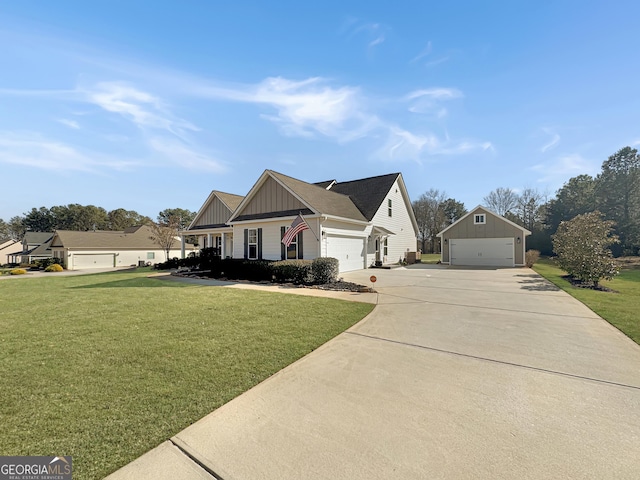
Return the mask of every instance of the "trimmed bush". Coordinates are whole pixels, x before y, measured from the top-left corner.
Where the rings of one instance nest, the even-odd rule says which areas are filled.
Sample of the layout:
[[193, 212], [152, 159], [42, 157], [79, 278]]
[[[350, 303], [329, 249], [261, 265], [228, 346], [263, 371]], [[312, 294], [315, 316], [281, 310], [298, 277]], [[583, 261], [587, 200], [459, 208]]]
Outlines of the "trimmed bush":
[[235, 280], [264, 281], [270, 281], [272, 278], [272, 273], [270, 265], [274, 262], [266, 260], [258, 260], [228, 259], [213, 261], [210, 276], [214, 278], [218, 278], [222, 277]]
[[320, 257], [313, 260], [311, 269], [314, 283], [319, 284], [325, 284], [337, 281], [339, 272], [339, 263], [338, 259], [330, 257]]
[[271, 268], [273, 276], [277, 282], [281, 283], [288, 282], [292, 282], [296, 284], [302, 284], [309, 283], [313, 280], [312, 273], [312, 261], [308, 260], [285, 260], [272, 263]]
[[56, 263], [57, 264], [52, 264], [48, 266], [43, 270], [46, 272], [61, 272], [64, 270], [62, 266], [61, 265]]
[[24, 269], [20, 268], [16, 268], [11, 270], [10, 270], [9, 274], [12, 275], [23, 275], [27, 273], [28, 272]]
[[54, 257], [50, 258], [45, 258], [37, 260], [35, 263], [38, 267], [46, 269], [48, 266], [56, 264], [61, 265], [62, 261], [58, 258]]
[[533, 250], [528, 250], [525, 254], [525, 265], [530, 268], [539, 260], [540, 256], [540, 251], [532, 249]]

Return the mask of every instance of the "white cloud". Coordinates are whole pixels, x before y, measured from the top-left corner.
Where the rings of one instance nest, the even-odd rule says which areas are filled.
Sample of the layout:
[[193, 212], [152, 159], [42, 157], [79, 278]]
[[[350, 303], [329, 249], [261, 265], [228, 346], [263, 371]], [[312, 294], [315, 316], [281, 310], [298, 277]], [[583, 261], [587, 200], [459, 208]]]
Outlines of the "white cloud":
[[138, 164], [138, 162], [112, 157], [96, 152], [84, 151], [68, 144], [44, 138], [40, 135], [33, 133], [0, 132], [0, 163], [22, 165], [46, 170], [61, 171], [75, 171], [98, 172], [105, 169], [120, 170], [126, 170]]
[[380, 35], [368, 44], [368, 47], [371, 48], [384, 42], [385, 38], [384, 35]]
[[554, 148], [559, 144], [561, 136], [547, 128], [544, 128], [542, 129], [544, 133], [551, 136], [551, 138], [546, 144], [541, 147], [541, 153], [545, 153], [549, 150]]
[[80, 126], [77, 121], [66, 119], [57, 119], [58, 122], [69, 127], [73, 129], [80, 129]]
[[424, 159], [431, 155], [458, 155], [475, 151], [486, 151], [493, 150], [493, 145], [489, 142], [482, 142], [466, 140], [462, 141], [453, 141], [447, 136], [442, 140], [432, 133], [427, 133], [419, 134], [408, 131], [396, 126], [390, 126], [387, 139], [384, 145], [376, 154], [384, 160], [411, 160], [419, 163]]
[[87, 101], [95, 104], [107, 111], [119, 114], [131, 121], [138, 126], [166, 130], [181, 137], [185, 130], [198, 131], [199, 129], [187, 121], [176, 117], [172, 114], [168, 110], [158, 98], [151, 94], [143, 91], [123, 82], [101, 82], [91, 89], [85, 90]]
[[447, 110], [439, 106], [443, 102], [464, 97], [460, 90], [453, 88], [431, 88], [429, 89], [423, 89], [414, 91], [405, 96], [405, 100], [410, 102], [409, 111], [422, 114], [435, 114], [437, 118], [442, 118], [447, 114]]
[[431, 54], [432, 50], [432, 43], [433, 42], [429, 41], [423, 50], [416, 56], [411, 60], [411, 64], [416, 62], [422, 58]]
[[363, 22], [356, 18], [349, 18], [347, 22], [344, 23], [340, 33], [344, 35], [349, 39], [356, 37], [363, 37], [367, 39], [367, 47], [371, 49], [376, 46], [382, 44], [385, 40], [385, 33], [389, 31], [389, 27], [376, 22]]
[[151, 149], [165, 157], [169, 161], [183, 167], [185, 167], [191, 170], [206, 171], [221, 173], [227, 170], [227, 167], [217, 160], [205, 154], [195, 150], [190, 146], [175, 138], [157, 137], [149, 138], [149, 145]]
[[596, 175], [599, 170], [599, 163], [584, 158], [579, 154], [573, 153], [560, 156], [549, 162], [541, 163], [535, 165], [531, 167], [531, 171], [539, 172], [541, 176], [538, 181], [541, 182], [553, 182], [582, 174]]
[[640, 139], [637, 139], [631, 142], [631, 146], [636, 146], [640, 145]]

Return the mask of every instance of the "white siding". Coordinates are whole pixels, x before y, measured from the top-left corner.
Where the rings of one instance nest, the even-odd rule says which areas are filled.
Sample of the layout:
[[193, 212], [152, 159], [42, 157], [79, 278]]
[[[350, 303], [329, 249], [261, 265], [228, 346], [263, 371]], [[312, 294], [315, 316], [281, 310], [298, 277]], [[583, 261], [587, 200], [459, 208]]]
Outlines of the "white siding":
[[[233, 242], [233, 258], [244, 258], [244, 230], [248, 228], [262, 228], [262, 258], [266, 260], [281, 260], [281, 227], [289, 227], [294, 219], [287, 217], [285, 220], [262, 222], [256, 222], [234, 225]], [[305, 230], [303, 233], [303, 258], [311, 260], [318, 256], [318, 241], [311, 230]], [[317, 220], [310, 217], [307, 221], [312, 229], [317, 229]]]
[[[396, 180], [378, 211], [372, 220], [372, 224], [376, 226], [383, 227], [393, 232], [395, 234], [388, 237], [388, 255], [382, 262], [389, 263], [395, 263], [406, 258], [406, 252], [415, 252], [417, 249], [417, 236], [412, 223], [409, 211], [411, 207], [409, 200], [405, 201], [401, 188]], [[373, 263], [375, 256], [375, 247], [373, 243], [370, 246], [370, 252], [368, 260], [368, 264]], [[392, 199], [392, 216], [388, 217], [388, 199]]]

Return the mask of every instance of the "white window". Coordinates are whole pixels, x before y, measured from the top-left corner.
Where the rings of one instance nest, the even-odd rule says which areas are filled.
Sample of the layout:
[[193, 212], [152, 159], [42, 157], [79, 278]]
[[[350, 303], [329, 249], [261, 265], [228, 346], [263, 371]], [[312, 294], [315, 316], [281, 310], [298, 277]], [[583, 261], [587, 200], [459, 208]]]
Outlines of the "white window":
[[258, 238], [257, 229], [248, 229], [248, 259], [258, 259]]
[[386, 236], [383, 243], [383, 256], [388, 256], [388, 239]]
[[474, 224], [485, 224], [486, 222], [486, 218], [485, 214], [475, 214], [474, 217]]
[[391, 217], [392, 217], [392, 200], [390, 199], [388, 199], [388, 216]]
[[152, 260], [155, 259], [155, 252], [147, 252], [147, 258], [148, 260]]

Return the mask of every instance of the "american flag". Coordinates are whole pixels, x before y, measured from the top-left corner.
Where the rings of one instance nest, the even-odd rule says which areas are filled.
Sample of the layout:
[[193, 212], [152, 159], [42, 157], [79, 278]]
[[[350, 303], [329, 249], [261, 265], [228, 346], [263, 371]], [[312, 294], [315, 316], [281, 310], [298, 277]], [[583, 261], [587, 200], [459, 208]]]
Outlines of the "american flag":
[[306, 222], [302, 217], [300, 213], [294, 220], [289, 228], [284, 235], [282, 239], [282, 243], [288, 248], [297, 235], [299, 233], [310, 228]]

